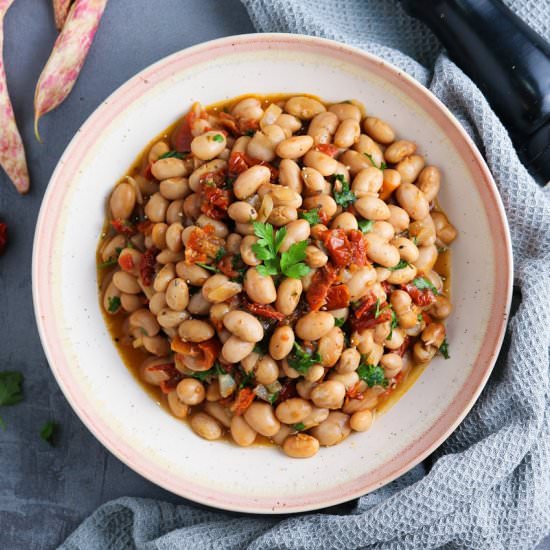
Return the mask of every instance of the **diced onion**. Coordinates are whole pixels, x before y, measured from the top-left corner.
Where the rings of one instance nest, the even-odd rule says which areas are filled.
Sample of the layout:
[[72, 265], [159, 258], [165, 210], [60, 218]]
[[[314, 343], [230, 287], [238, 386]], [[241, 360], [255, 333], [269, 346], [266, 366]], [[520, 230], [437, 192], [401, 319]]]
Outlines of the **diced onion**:
[[236, 383], [234, 379], [230, 374], [226, 373], [227, 374], [220, 374], [218, 378], [219, 382], [220, 395], [224, 398], [228, 397], [235, 391], [236, 387]]
[[276, 104], [272, 103], [265, 111], [260, 121], [260, 127], [263, 131], [267, 126], [273, 125], [282, 112], [282, 109]]

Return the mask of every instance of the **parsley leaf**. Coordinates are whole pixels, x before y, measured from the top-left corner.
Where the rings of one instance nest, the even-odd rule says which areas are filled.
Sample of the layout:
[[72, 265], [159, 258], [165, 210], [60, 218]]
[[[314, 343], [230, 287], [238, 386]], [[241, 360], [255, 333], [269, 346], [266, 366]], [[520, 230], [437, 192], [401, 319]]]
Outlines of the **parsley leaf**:
[[380, 308], [380, 299], [378, 298], [377, 297], [376, 304], [374, 318], [377, 319], [382, 311], [386, 309], [387, 307], [386, 305], [381, 311]]
[[449, 345], [447, 340], [446, 337], [443, 341], [443, 342], [439, 348], [439, 350], [445, 359], [449, 359], [450, 357], [448, 347]]
[[408, 262], [404, 260], [400, 260], [397, 265], [387, 268], [387, 269], [391, 271], [394, 271], [406, 268], [409, 264]]
[[359, 229], [364, 233], [368, 233], [373, 230], [374, 221], [370, 220], [359, 220], [358, 223]]
[[40, 431], [40, 437], [51, 446], [54, 446], [54, 438], [56, 434], [58, 428], [58, 424], [53, 421], [47, 421], [42, 427]]
[[[9, 406], [14, 405], [23, 400], [22, 386], [23, 380], [23, 376], [20, 372], [12, 371], [0, 372], [0, 406]], [[0, 427], [5, 428], [5, 424], [0, 416]]]
[[97, 267], [100, 269], [102, 269], [116, 265], [118, 261], [116, 257], [115, 259], [114, 257], [109, 259], [104, 262], [99, 263]]
[[181, 153], [174, 150], [166, 152], [158, 157], [158, 160], [168, 158], [174, 158], [183, 159], [184, 155]]
[[418, 314], [417, 315], [417, 320], [419, 323], [423, 322], [424, 319], [422, 314], [420, 313]]
[[431, 290], [435, 293], [434, 294], [438, 295], [439, 293], [437, 289], [432, 283], [430, 280], [425, 277], [418, 277], [414, 279], [413, 278], [412, 284], [421, 290]]
[[343, 174], [337, 174], [333, 178], [341, 183], [341, 191], [336, 191], [336, 189], [333, 193], [335, 202], [339, 205], [345, 208], [349, 206], [354, 203], [357, 199], [356, 195], [351, 191], [349, 182], [345, 180]]
[[195, 262], [196, 264], [197, 265], [207, 270], [211, 271], [215, 273], [219, 273], [220, 272], [218, 268], [212, 265], [200, 262]]
[[384, 376], [384, 372], [383, 367], [366, 364], [361, 364], [356, 371], [360, 379], [366, 382], [369, 387], [374, 387], [372, 386], [379, 385], [385, 387], [387, 386], [388, 382]]
[[387, 168], [387, 164], [383, 161], [381, 162], [380, 166], [377, 165], [373, 158], [371, 154], [365, 153], [364, 154], [370, 161], [373, 166], [381, 170], [385, 170]]
[[342, 327], [344, 324], [346, 320], [343, 316], [342, 318], [335, 318], [335, 326], [338, 327]]
[[253, 226], [256, 236], [260, 239], [251, 248], [258, 259], [263, 261], [263, 265], [259, 265], [256, 269], [262, 276], [275, 275], [281, 273], [288, 277], [297, 279], [306, 275], [310, 272], [310, 268], [303, 262], [306, 256], [305, 250], [307, 246], [307, 241], [303, 241], [293, 244], [290, 248], [279, 256], [279, 251], [286, 235], [286, 228], [283, 227], [275, 232], [273, 226], [268, 223], [254, 222]]
[[310, 367], [321, 362], [321, 358], [319, 352], [310, 353], [299, 345], [297, 342], [294, 342], [294, 349], [291, 353], [288, 359], [288, 364], [298, 372], [301, 374], [306, 374]]
[[393, 330], [398, 327], [398, 321], [397, 316], [394, 310], [389, 305], [391, 313], [390, 332], [387, 338], [387, 340], [391, 340], [393, 334]]
[[272, 394], [269, 394], [268, 399], [270, 403], [271, 404], [273, 405], [278, 398], [280, 392], [276, 392]]
[[300, 213], [299, 217], [306, 220], [312, 226], [320, 223], [319, 210], [318, 208], [303, 212]]
[[223, 142], [224, 140], [224, 138], [221, 134], [217, 134], [212, 137], [212, 138], [213, 141], [218, 142]]
[[305, 429], [305, 424], [302, 422], [300, 422], [293, 425], [292, 428], [297, 431], [301, 431]]
[[118, 311], [118, 310], [121, 306], [121, 302], [120, 297], [116, 296], [111, 296], [109, 297], [108, 298], [108, 310], [110, 313], [114, 313]]
[[306, 259], [306, 254], [305, 250], [308, 245], [308, 241], [302, 241], [292, 245], [289, 250], [282, 253], [280, 263], [281, 272], [286, 276], [291, 278], [298, 279], [305, 276], [310, 272], [310, 268], [302, 261]]

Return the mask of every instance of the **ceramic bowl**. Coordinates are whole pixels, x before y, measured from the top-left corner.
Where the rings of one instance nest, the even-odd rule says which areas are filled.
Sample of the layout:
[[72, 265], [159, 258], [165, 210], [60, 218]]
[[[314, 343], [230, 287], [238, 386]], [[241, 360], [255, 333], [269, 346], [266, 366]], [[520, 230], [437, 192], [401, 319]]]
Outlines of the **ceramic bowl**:
[[[414, 80], [381, 59], [336, 42], [296, 35], [256, 34], [221, 39], [183, 50], [149, 67], [123, 85], [96, 110], [71, 141], [53, 175], [44, 198], [36, 230], [33, 261], [33, 291], [36, 316], [42, 341], [52, 370], [70, 404], [89, 429], [113, 454], [147, 479], [183, 497], [218, 508], [255, 513], [277, 513], [307, 511], [350, 500], [386, 484], [416, 465], [448, 437], [472, 406], [488, 378], [502, 341], [510, 303], [512, 272], [510, 238], [500, 198], [490, 174], [478, 150], [444, 105]], [[123, 364], [106, 329], [98, 304], [95, 253], [109, 192], [147, 142], [182, 115], [194, 100], [207, 104], [249, 93], [311, 93], [330, 101], [359, 98], [370, 112], [389, 122], [400, 136], [415, 140], [428, 162], [442, 168], [443, 182], [439, 201], [460, 233], [453, 247], [452, 295], [455, 308], [447, 324], [451, 359], [436, 358], [397, 404], [379, 418], [368, 433], [353, 434], [339, 446], [321, 449], [315, 457], [305, 460], [290, 459], [278, 449], [264, 446], [241, 448], [227, 442], [208, 442], [194, 435], [187, 425], [169, 415], [149, 397]]]

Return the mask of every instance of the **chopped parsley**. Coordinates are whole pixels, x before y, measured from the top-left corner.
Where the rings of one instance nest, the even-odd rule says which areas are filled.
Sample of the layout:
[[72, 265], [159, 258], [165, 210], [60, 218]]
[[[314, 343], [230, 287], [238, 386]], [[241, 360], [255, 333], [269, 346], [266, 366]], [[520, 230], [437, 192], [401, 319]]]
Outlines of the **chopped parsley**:
[[[23, 377], [22, 373], [14, 371], [4, 371], [0, 373], [0, 406], [11, 406], [23, 401], [23, 394], [22, 389]], [[0, 427], [5, 428], [5, 424], [0, 416]]]
[[51, 446], [54, 446], [54, 439], [58, 429], [58, 424], [53, 421], [47, 421], [42, 427], [40, 431], [40, 437]]
[[279, 396], [279, 391], [276, 392], [268, 395], [268, 399], [269, 403], [273, 405], [275, 403]]
[[157, 160], [165, 159], [166, 158], [174, 158], [183, 159], [185, 156], [181, 153], [174, 150], [171, 150], [159, 156]]
[[306, 256], [305, 250], [309, 243], [305, 240], [294, 244], [286, 251], [279, 254], [280, 248], [286, 235], [286, 228], [284, 227], [275, 231], [272, 225], [268, 223], [254, 222], [253, 224], [255, 235], [260, 239], [251, 248], [258, 259], [264, 262], [256, 268], [259, 274], [263, 276], [277, 275], [280, 273], [290, 278], [298, 279], [305, 276], [310, 272], [310, 268], [304, 263]]
[[223, 142], [224, 140], [224, 138], [221, 134], [217, 134], [212, 137], [212, 138], [213, 141], [218, 142]]
[[381, 312], [385, 310], [389, 306], [385, 306], [381, 311], [380, 306], [380, 301], [379, 297], [376, 301], [375, 309], [375, 313], [374, 318], [377, 319], [381, 313]]
[[319, 210], [318, 208], [307, 211], [301, 212], [299, 216], [302, 219], [304, 219], [312, 226], [320, 223]]
[[422, 314], [420, 313], [418, 314], [417, 315], [417, 319], [419, 323], [422, 323], [424, 319]]
[[305, 428], [305, 424], [302, 422], [300, 422], [293, 425], [292, 428], [297, 431], [303, 431]]
[[358, 222], [358, 226], [362, 233], [368, 233], [372, 231], [374, 223], [374, 221], [370, 220], [361, 220], [359, 221]]
[[357, 200], [356, 196], [350, 188], [349, 182], [345, 180], [344, 176], [342, 174], [338, 174], [334, 176], [334, 180], [339, 181], [341, 185], [341, 191], [333, 190], [334, 199], [336, 203], [344, 208], [348, 207], [352, 204]]
[[393, 330], [398, 327], [398, 321], [397, 316], [391, 306], [389, 306], [390, 308], [391, 313], [390, 332], [387, 338], [387, 340], [391, 340], [393, 334]]
[[[224, 247], [219, 247], [213, 260], [214, 264], [216, 264], [226, 255], [226, 251]], [[216, 273], [220, 273], [220, 270], [214, 265], [212, 265], [200, 262], [196, 262], [196, 265], [198, 265], [203, 268], [213, 272]]]
[[118, 261], [117, 258], [111, 258], [103, 262], [99, 263], [98, 266], [99, 269], [103, 269], [117, 264]]
[[381, 163], [379, 167], [374, 160], [372, 155], [368, 153], [364, 153], [364, 154], [370, 161], [373, 166], [381, 170], [385, 170], [387, 168], [387, 164], [383, 161]]
[[108, 298], [108, 310], [110, 313], [114, 313], [118, 311], [118, 310], [121, 306], [121, 302], [120, 297], [116, 296], [111, 296], [109, 297]]
[[359, 376], [360, 380], [365, 381], [369, 387], [372, 387], [378, 385], [385, 387], [387, 386], [388, 382], [384, 375], [384, 371], [382, 367], [368, 364], [361, 364], [356, 371]]
[[217, 361], [209, 370], [205, 371], [195, 371], [189, 374], [188, 376], [199, 380], [203, 382], [210, 379], [215, 376], [222, 374], [227, 374], [221, 367]]
[[411, 240], [412, 240], [412, 241], [415, 246], [418, 245], [418, 240], [417, 236], [413, 236]]
[[408, 262], [404, 260], [400, 260], [397, 265], [387, 268], [387, 269], [391, 271], [395, 271], [398, 270], [403, 269], [409, 266], [409, 264]]
[[302, 347], [296, 342], [294, 342], [294, 348], [289, 357], [288, 362], [289, 365], [298, 372], [303, 375], [307, 373], [310, 367], [321, 362], [321, 358], [319, 352], [310, 353]]
[[251, 371], [247, 373], [243, 371], [243, 375], [240, 383], [239, 384], [239, 389], [243, 389], [245, 387], [250, 387], [254, 385], [254, 381], [255, 377], [254, 371]]
[[346, 320], [343, 316], [342, 318], [335, 318], [335, 326], [338, 327], [342, 327], [344, 324]]
[[251, 129], [249, 130], [247, 130], [244, 135], [251, 137], [254, 136], [255, 132], [255, 130]]
[[418, 278], [413, 279], [412, 284], [421, 290], [430, 290], [434, 292], [434, 294], [438, 295], [439, 293], [437, 289], [432, 283], [430, 280], [425, 277], [416, 277]]
[[211, 271], [215, 273], [220, 273], [220, 271], [216, 266], [200, 262], [195, 262], [196, 264], [197, 265], [207, 270]]
[[443, 341], [443, 342], [439, 348], [439, 350], [445, 359], [449, 359], [450, 358], [448, 346], [449, 346], [447, 339], [445, 338]]

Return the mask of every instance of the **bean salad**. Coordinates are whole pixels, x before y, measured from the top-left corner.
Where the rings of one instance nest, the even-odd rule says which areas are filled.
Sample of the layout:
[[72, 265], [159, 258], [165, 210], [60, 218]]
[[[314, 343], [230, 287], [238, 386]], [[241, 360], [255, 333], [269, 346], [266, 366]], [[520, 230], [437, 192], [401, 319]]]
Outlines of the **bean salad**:
[[229, 437], [240, 447], [268, 441], [277, 445], [291, 458], [315, 456], [321, 446], [337, 445], [355, 431], [368, 431], [380, 406], [405, 386], [413, 371], [428, 364], [436, 354], [450, 356], [444, 321], [450, 314], [450, 245], [458, 233], [437, 203], [442, 177], [438, 167], [427, 165], [415, 142], [400, 138], [389, 124], [367, 113], [358, 100], [326, 103], [312, 96], [243, 96], [206, 108], [196, 102], [183, 118], [152, 142], [114, 188], [108, 200], [106, 224], [97, 249], [100, 301], [112, 335], [127, 364], [176, 418], [187, 419], [193, 432], [209, 441]]

